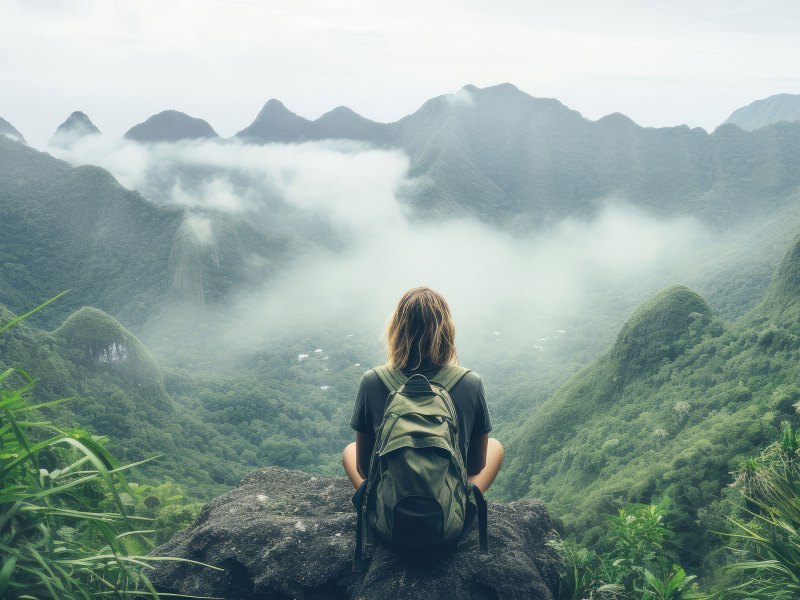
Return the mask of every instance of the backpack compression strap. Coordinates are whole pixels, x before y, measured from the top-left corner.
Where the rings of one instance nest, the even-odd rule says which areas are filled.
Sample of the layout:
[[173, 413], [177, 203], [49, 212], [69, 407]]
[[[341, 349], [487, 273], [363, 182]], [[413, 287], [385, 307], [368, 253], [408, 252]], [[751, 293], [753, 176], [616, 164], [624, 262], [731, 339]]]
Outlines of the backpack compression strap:
[[374, 370], [378, 376], [390, 392], [396, 392], [409, 379], [398, 369], [387, 365], [383, 365], [375, 368]]

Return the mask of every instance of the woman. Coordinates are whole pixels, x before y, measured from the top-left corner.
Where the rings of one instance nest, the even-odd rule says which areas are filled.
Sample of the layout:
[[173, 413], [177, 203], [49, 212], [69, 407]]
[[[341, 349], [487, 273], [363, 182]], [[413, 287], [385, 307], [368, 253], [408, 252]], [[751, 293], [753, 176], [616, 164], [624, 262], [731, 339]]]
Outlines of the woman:
[[[446, 301], [439, 293], [427, 287], [417, 287], [406, 292], [399, 301], [388, 323], [386, 337], [389, 365], [399, 369], [407, 376], [418, 373], [431, 377], [447, 364], [457, 364], [454, 324]], [[491, 424], [482, 382], [478, 374], [470, 371], [449, 392], [457, 411], [459, 444], [462, 454], [466, 459], [468, 480], [485, 493], [501, 468], [504, 451], [499, 441], [488, 436]], [[343, 467], [356, 490], [366, 477], [377, 431], [381, 423], [389, 391], [373, 369], [362, 376], [350, 425], [356, 432], [356, 441], [348, 445], [343, 452]]]

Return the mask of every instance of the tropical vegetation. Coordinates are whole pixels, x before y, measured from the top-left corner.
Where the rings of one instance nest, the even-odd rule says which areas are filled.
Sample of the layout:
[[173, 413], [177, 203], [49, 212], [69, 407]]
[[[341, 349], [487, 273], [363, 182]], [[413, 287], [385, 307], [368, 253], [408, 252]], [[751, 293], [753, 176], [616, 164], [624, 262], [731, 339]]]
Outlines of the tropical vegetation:
[[[121, 464], [106, 448], [104, 439], [77, 428], [63, 429], [42, 417], [43, 411], [74, 400], [66, 398], [37, 403], [30, 400], [36, 382], [23, 370], [11, 367], [0, 372], [0, 573], [0, 598], [51, 598], [64, 600], [105, 596], [116, 598], [159, 597], [146, 575], [147, 565], [162, 558], [146, 555], [155, 545], [184, 527], [196, 516], [198, 506], [186, 502], [180, 487], [172, 483], [159, 486], [129, 484], [125, 477], [138, 463]], [[15, 319], [0, 327], [0, 335], [20, 321]]]

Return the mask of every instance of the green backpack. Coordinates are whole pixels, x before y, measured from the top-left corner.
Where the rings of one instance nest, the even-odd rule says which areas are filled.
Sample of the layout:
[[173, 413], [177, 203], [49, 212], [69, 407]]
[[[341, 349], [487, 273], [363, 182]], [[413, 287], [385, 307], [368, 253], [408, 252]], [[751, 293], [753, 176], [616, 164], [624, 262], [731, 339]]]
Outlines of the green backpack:
[[352, 498], [357, 512], [356, 544], [353, 569], [360, 572], [363, 568], [362, 557], [363, 533], [365, 527], [367, 542], [373, 541], [375, 535], [392, 547], [417, 548], [436, 546], [456, 541], [469, 523], [468, 510], [477, 513], [481, 554], [488, 554], [487, 519], [486, 503], [479, 489], [468, 482], [465, 461], [458, 443], [458, 422], [454, 405], [449, 392], [469, 370], [458, 366], [446, 366], [429, 380], [419, 373], [407, 378], [400, 370], [384, 365], [374, 370], [390, 391], [381, 425], [378, 430], [367, 477]]

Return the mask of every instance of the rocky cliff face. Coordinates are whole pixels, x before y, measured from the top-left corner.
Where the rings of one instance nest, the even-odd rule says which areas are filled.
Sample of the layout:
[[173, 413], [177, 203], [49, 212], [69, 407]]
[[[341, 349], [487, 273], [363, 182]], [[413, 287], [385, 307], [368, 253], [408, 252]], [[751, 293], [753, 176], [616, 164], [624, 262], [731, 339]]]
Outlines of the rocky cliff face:
[[346, 478], [325, 478], [287, 469], [267, 468], [250, 473], [238, 487], [206, 505], [196, 522], [155, 551], [153, 555], [180, 557], [215, 565], [223, 571], [172, 561], [156, 563], [151, 578], [159, 591], [235, 599], [316, 600], [457, 599], [550, 600], [556, 595], [558, 555], [545, 543], [553, 533], [547, 510], [539, 500], [489, 504], [489, 557], [479, 556], [476, 528], [471, 531], [450, 554], [418, 560], [400, 557], [379, 545], [366, 553], [370, 560], [364, 573], [352, 573], [351, 564], [354, 546], [355, 513], [351, 503], [352, 488]]

